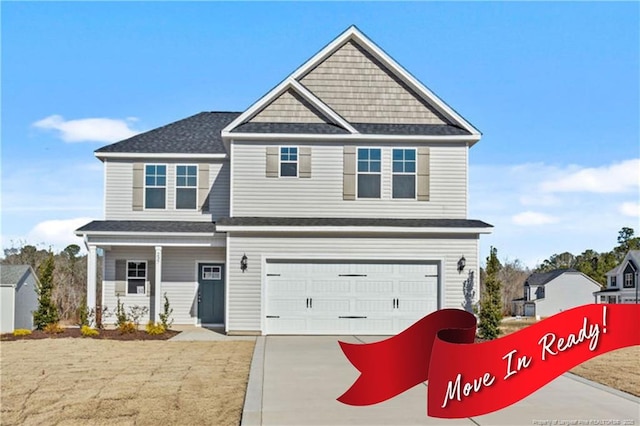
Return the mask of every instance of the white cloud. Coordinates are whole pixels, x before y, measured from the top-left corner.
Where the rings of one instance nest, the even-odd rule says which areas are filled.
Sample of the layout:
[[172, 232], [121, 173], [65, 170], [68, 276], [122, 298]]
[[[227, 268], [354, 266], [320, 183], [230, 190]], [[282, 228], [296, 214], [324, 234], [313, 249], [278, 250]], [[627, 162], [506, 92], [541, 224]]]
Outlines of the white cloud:
[[137, 130], [130, 128], [130, 124], [138, 120], [133, 117], [129, 117], [125, 120], [105, 118], [90, 118], [71, 120], [65, 120], [61, 115], [51, 115], [32, 124], [35, 127], [48, 130], [55, 130], [59, 132], [59, 137], [66, 142], [102, 142], [111, 143], [131, 137], [139, 133]]
[[598, 167], [588, 168], [580, 168], [570, 167], [566, 172], [561, 172], [559, 176], [543, 181], [540, 186], [540, 189], [545, 192], [578, 192], [601, 193], [624, 193], [636, 190], [640, 187], [640, 159], [632, 159], [617, 163]]
[[640, 217], [640, 203], [636, 202], [625, 202], [619, 205], [619, 211], [622, 215], [626, 216], [635, 217]]
[[79, 218], [56, 220], [47, 220], [39, 223], [26, 235], [26, 240], [34, 243], [43, 245], [48, 248], [51, 245], [56, 252], [63, 249], [70, 244], [77, 244], [83, 247], [82, 238], [76, 237], [73, 233], [76, 229], [84, 225], [93, 220], [93, 218], [85, 217], [77, 217]]
[[512, 222], [517, 225], [522, 226], [536, 226], [556, 223], [560, 220], [558, 218], [544, 213], [530, 211], [526, 211], [512, 216]]

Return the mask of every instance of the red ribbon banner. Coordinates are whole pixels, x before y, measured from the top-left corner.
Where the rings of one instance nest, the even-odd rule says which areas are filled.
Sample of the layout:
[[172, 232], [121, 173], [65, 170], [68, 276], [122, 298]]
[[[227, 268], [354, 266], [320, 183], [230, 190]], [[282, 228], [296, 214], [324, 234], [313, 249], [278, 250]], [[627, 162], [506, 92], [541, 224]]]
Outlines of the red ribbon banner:
[[634, 304], [622, 305], [595, 304], [581, 306], [558, 314], [509, 335], [492, 341], [475, 343], [476, 319], [471, 313], [456, 309], [443, 309], [428, 315], [397, 335], [383, 341], [367, 344], [339, 343], [346, 357], [362, 374], [337, 401], [356, 406], [370, 405], [385, 401], [423, 382], [428, 381], [427, 404], [427, 416], [443, 418], [461, 418], [482, 415], [504, 408], [522, 399], [577, 365], [594, 357], [616, 349], [640, 344], [640, 305]]

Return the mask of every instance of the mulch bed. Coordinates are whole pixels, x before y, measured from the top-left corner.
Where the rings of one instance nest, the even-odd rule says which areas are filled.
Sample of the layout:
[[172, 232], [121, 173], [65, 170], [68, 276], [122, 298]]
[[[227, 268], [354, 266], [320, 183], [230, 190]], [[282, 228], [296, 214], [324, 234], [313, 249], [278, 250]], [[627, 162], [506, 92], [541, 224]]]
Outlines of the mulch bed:
[[108, 329], [100, 330], [99, 336], [87, 337], [83, 336], [79, 328], [64, 328], [64, 333], [50, 334], [40, 330], [33, 330], [30, 335], [22, 336], [15, 336], [10, 333], [0, 335], [0, 341], [11, 341], [24, 340], [45, 339], [74, 338], [119, 340], [123, 341], [144, 340], [168, 340], [181, 332], [173, 330], [168, 330], [164, 333], [159, 335], [152, 335], [141, 330], [131, 333], [127, 333], [121, 334], [117, 329]]

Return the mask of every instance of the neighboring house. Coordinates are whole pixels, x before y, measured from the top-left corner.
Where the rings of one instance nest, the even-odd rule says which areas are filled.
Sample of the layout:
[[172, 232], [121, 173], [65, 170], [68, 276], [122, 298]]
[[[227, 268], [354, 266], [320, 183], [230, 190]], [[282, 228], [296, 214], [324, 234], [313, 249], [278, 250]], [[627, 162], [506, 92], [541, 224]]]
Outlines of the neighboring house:
[[33, 313], [38, 307], [38, 302], [37, 289], [39, 285], [38, 279], [32, 268], [28, 265], [0, 265], [0, 333], [8, 333], [12, 332], [16, 329], [27, 329], [31, 330], [34, 328]]
[[524, 297], [513, 300], [513, 309], [515, 315], [548, 317], [568, 309], [587, 304], [595, 303], [593, 292], [601, 287], [599, 283], [584, 274], [574, 269], [556, 269], [556, 270], [544, 273], [531, 273], [524, 283]]
[[425, 315], [440, 308], [460, 308], [466, 303], [463, 284], [479, 272], [479, 235], [491, 233], [491, 225], [467, 218], [469, 149], [481, 138], [481, 133], [354, 27], [349, 28], [243, 113], [204, 112], [99, 149], [95, 153], [105, 166], [105, 220], [94, 221], [76, 230], [88, 246], [88, 303], [92, 308], [96, 302], [96, 249], [105, 251], [101, 303], [113, 309], [119, 298], [126, 305], [148, 306], [151, 319], [157, 319], [165, 292], [173, 309], [175, 324], [217, 324], [233, 334], [395, 334]]
[[625, 256], [622, 262], [617, 266], [606, 273], [607, 284], [605, 289], [594, 293], [597, 303], [639, 303], [638, 280], [638, 271], [640, 264], [640, 250], [631, 250]]

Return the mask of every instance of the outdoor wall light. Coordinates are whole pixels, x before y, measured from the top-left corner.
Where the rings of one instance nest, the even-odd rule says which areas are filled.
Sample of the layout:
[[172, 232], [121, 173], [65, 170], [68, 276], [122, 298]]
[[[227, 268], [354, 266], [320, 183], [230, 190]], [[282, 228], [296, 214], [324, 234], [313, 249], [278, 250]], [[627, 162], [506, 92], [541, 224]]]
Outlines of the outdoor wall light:
[[466, 260], [464, 256], [465, 255], [462, 255], [457, 264], [459, 273], [463, 271], [466, 265]]
[[245, 272], [248, 267], [248, 259], [245, 253], [243, 255], [240, 262], [240, 268], [243, 273]]

